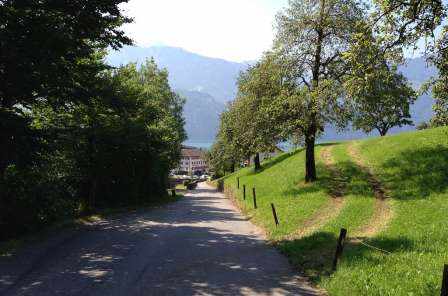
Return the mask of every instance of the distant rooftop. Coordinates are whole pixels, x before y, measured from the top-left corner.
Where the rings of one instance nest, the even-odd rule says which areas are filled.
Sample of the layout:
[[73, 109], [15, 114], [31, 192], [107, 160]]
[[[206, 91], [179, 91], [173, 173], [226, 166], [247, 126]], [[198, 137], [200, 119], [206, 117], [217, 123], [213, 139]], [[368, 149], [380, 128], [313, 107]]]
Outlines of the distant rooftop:
[[186, 146], [182, 146], [182, 153], [181, 151], [182, 156], [187, 157], [204, 157], [204, 150], [198, 148]]

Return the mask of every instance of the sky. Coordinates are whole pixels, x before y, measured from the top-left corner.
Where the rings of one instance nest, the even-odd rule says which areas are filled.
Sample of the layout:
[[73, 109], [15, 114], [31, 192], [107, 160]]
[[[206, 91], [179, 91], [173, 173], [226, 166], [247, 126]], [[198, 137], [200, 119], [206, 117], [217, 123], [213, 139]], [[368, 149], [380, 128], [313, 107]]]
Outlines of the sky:
[[136, 45], [144, 47], [158, 45], [179, 47], [192, 52], [207, 56], [240, 62], [256, 60], [271, 46], [274, 35], [274, 22], [276, 13], [288, 4], [288, 0], [132, 0], [120, 7], [126, 15], [134, 18], [134, 23], [125, 25], [124, 30], [134, 41]]

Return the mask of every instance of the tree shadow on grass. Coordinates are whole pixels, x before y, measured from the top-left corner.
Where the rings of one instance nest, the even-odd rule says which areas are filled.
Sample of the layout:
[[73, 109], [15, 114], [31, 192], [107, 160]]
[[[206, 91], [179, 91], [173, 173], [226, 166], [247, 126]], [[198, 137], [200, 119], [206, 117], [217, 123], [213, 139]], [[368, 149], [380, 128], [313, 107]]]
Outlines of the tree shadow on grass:
[[[276, 244], [280, 251], [288, 257], [293, 265], [303, 272], [314, 282], [320, 282], [323, 277], [329, 276], [333, 273], [332, 266], [338, 237], [335, 233], [320, 231], [306, 237], [298, 239], [281, 241]], [[344, 251], [341, 260], [351, 265], [355, 265], [359, 262], [372, 261], [372, 264], [381, 264], [381, 257], [372, 256], [379, 251], [368, 247], [359, 243], [360, 238], [351, 239], [348, 235], [344, 248]], [[413, 249], [413, 242], [404, 237], [394, 238], [381, 237], [379, 238], [373, 238], [364, 240], [370, 245], [382, 249], [387, 250], [388, 254], [393, 254], [394, 252], [407, 251]]]
[[268, 169], [277, 164], [282, 162], [291, 157], [303, 151], [303, 149], [302, 148], [291, 152], [287, 152], [280, 155], [271, 159], [265, 161], [261, 164], [261, 168], [257, 170], [253, 169], [248, 172], [245, 176], [249, 176], [253, 175], [258, 174]]
[[319, 174], [319, 177], [317, 181], [312, 183], [305, 183], [303, 179], [297, 182], [297, 183], [285, 190], [283, 190], [281, 194], [286, 197], [287, 196], [291, 196], [299, 198], [303, 195], [311, 194], [325, 190], [329, 192], [331, 187], [330, 185], [332, 181], [327, 168], [323, 165], [319, 163], [316, 164], [316, 169]]
[[409, 149], [404, 151], [396, 157], [388, 159], [381, 168], [382, 179], [393, 189], [394, 193], [392, 197], [403, 200], [420, 199], [426, 198], [432, 193], [441, 193], [446, 191], [448, 186], [448, 175], [447, 171], [448, 163], [448, 148], [439, 145], [435, 147], [430, 147]]

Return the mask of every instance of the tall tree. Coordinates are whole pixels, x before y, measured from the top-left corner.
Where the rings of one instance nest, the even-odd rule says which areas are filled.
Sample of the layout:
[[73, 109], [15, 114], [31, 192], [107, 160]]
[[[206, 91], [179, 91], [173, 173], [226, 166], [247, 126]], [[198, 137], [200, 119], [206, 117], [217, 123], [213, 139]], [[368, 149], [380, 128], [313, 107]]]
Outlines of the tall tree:
[[215, 176], [223, 176], [227, 172], [232, 172], [235, 170], [235, 166], [245, 157], [245, 152], [242, 146], [238, 141], [237, 135], [238, 131], [236, 119], [237, 115], [236, 112], [235, 103], [230, 103], [225, 111], [220, 115], [220, 124], [217, 136], [211, 150], [208, 158], [212, 169], [214, 170]]
[[282, 74], [282, 68], [278, 63], [275, 56], [271, 52], [264, 55], [263, 59], [241, 74], [238, 80], [238, 96], [236, 100], [235, 108], [239, 108], [239, 115], [237, 119], [238, 131], [237, 136], [248, 154], [255, 155], [254, 160], [255, 170], [261, 169], [260, 160], [260, 152], [268, 152], [273, 150], [278, 142], [282, 140], [280, 126], [282, 125], [275, 121], [273, 116], [271, 116], [271, 107], [276, 98], [281, 92], [283, 79]]
[[329, 118], [326, 113], [329, 100], [335, 101], [337, 97], [329, 98], [326, 91], [328, 85], [336, 85], [331, 81], [338, 81], [344, 73], [344, 65], [341, 54], [349, 47], [352, 35], [359, 21], [363, 19], [363, 9], [356, 0], [294, 0], [289, 2], [289, 7], [277, 16], [277, 31], [275, 46], [282, 56], [294, 78], [306, 91], [300, 99], [300, 105], [303, 109], [301, 130], [304, 136], [306, 149], [306, 183], [317, 179], [314, 150], [317, 132], [323, 129]]
[[77, 1], [67, 0], [55, 1], [51, 0], [31, 1], [6, 0], [0, 2], [0, 82], [0, 113], [1, 117], [0, 136], [0, 179], [5, 169], [11, 162], [17, 149], [16, 144], [15, 127], [9, 124], [8, 118], [15, 117], [16, 121], [24, 118], [23, 113], [25, 109], [29, 108], [38, 101], [46, 100], [59, 106], [74, 100], [89, 100], [88, 89], [84, 82], [95, 79], [98, 72], [104, 69], [104, 65], [100, 63], [89, 63], [90, 58], [97, 51], [109, 47], [118, 48], [123, 44], [131, 44], [131, 40], [125, 36], [120, 27], [131, 20], [123, 16], [118, 5], [128, 0], [83, 0]]

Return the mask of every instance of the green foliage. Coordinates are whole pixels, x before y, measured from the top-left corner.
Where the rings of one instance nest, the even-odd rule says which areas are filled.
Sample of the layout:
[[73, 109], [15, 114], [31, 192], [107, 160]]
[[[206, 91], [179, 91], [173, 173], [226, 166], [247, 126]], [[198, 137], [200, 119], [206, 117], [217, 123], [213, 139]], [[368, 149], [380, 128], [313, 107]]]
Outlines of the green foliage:
[[[306, 182], [317, 180], [314, 148], [317, 137], [322, 134], [327, 123], [342, 129], [352, 120], [354, 127], [369, 132], [376, 128], [383, 136], [391, 127], [411, 124], [409, 107], [416, 99], [416, 94], [394, 65], [402, 61], [404, 49], [415, 46], [420, 38], [431, 36], [445, 16], [444, 4], [439, 0], [377, 1], [292, 0], [286, 8], [277, 15], [276, 27], [277, 31], [272, 52], [264, 56], [262, 60], [240, 77], [238, 99], [229, 108], [227, 117], [232, 118], [224, 125], [227, 132], [220, 132], [212, 159], [214, 163], [228, 163], [228, 159], [218, 159], [232, 155], [233, 160], [247, 157], [285, 139], [306, 146]], [[446, 108], [444, 100], [438, 100], [435, 113], [443, 113]], [[434, 89], [441, 97], [446, 92], [442, 87], [447, 83], [443, 80]]]
[[[323, 131], [326, 123], [333, 121], [339, 122], [340, 109], [338, 100], [341, 93], [339, 81], [345, 73], [345, 66], [341, 55], [350, 46], [352, 35], [356, 32], [357, 24], [364, 16], [363, 6], [358, 2], [350, 0], [343, 1], [325, 0], [318, 1], [300, 0], [290, 1], [290, 6], [277, 16], [277, 32], [275, 42], [275, 48], [279, 53], [283, 62], [288, 70], [288, 76], [296, 84], [298, 91], [293, 91], [293, 116], [292, 120], [304, 138], [305, 145], [307, 149], [306, 173], [306, 181], [314, 181], [317, 177], [315, 165], [314, 147], [319, 131]], [[291, 102], [291, 98], [287, 98], [285, 102]]]
[[433, 87], [433, 94], [435, 99], [435, 103], [433, 107], [434, 111], [434, 116], [431, 121], [432, 125], [439, 126], [444, 126], [448, 125], [448, 57], [448, 27], [445, 27], [442, 33], [442, 36], [438, 42], [435, 54], [432, 58], [433, 63], [434, 63], [438, 70], [439, 74], [438, 78], [437, 78]]
[[385, 55], [381, 50], [377, 40], [367, 33], [357, 33], [354, 37], [355, 42], [351, 46], [350, 50], [344, 53], [344, 57], [350, 70], [345, 79], [344, 86], [347, 98], [346, 104], [350, 107], [351, 118], [354, 128], [363, 130], [368, 133], [375, 129], [383, 136], [387, 133], [389, 129], [395, 126], [400, 126], [412, 124], [410, 112], [410, 106], [416, 99], [416, 94], [403, 75], [397, 72], [396, 66], [390, 64]]
[[[169, 87], [166, 71], [158, 69], [153, 61], [149, 61], [138, 69], [134, 63], [117, 69], [101, 73], [101, 83], [89, 91], [95, 95], [91, 97], [88, 104], [74, 103], [64, 108], [55, 109], [44, 102], [34, 105], [28, 115], [30, 123], [27, 128], [39, 136], [40, 146], [34, 145], [35, 157], [30, 161], [26, 162], [21, 166], [8, 166], [5, 177], [2, 183], [2, 217], [1, 226], [11, 230], [7, 235], [27, 231], [30, 226], [36, 227], [53, 222], [64, 217], [69, 217], [84, 211], [91, 211], [98, 208], [147, 203], [166, 195], [168, 173], [179, 162], [181, 143], [186, 139], [181, 114], [183, 102]], [[17, 212], [26, 213], [29, 220], [17, 219]], [[24, 144], [29, 145], [31, 137], [27, 137]], [[22, 162], [26, 159], [19, 157]]]
[[[236, 99], [222, 115], [220, 129], [216, 141], [212, 148], [209, 160], [215, 171], [222, 176], [227, 171], [234, 171], [235, 164], [262, 152], [270, 152], [275, 150], [277, 144], [285, 138], [283, 130], [285, 125], [284, 116], [276, 102], [287, 87], [284, 74], [284, 68], [279, 64], [276, 56], [272, 53], [266, 53], [262, 60], [240, 74], [238, 81], [238, 94]], [[255, 168], [260, 170], [256, 155], [255, 162]]]
[[130, 20], [122, 15], [118, 5], [126, 0], [89, 1], [2, 1], [0, 8], [0, 78], [2, 82], [0, 91], [0, 240], [38, 229], [44, 225], [100, 208], [143, 204], [165, 197], [169, 171], [179, 162], [181, 144], [185, 139], [184, 122], [182, 116], [183, 100], [173, 93], [168, 84], [168, 72], [158, 69], [154, 61], [148, 61], [139, 68], [133, 64], [111, 70], [102, 59], [107, 47], [115, 49], [131, 42], [119, 28]]
[[262, 60], [241, 74], [238, 81], [238, 95], [233, 107], [233, 112], [237, 113], [235, 125], [237, 130], [235, 134], [236, 141], [248, 156], [256, 153], [263, 152], [272, 151], [277, 143], [281, 140], [281, 123], [276, 120], [271, 111], [273, 103], [282, 91], [283, 75], [281, 66], [277, 62], [276, 58], [273, 54], [269, 53], [264, 56]]
[[0, 79], [3, 83], [0, 94], [0, 106], [4, 108], [11, 108], [19, 103], [23, 106], [28, 106], [42, 97], [52, 97], [57, 100], [63, 100], [70, 96], [76, 97], [82, 100], [87, 98], [82, 95], [84, 85], [77, 84], [80, 73], [87, 72], [92, 74], [90, 78], [94, 77], [98, 71], [97, 67], [105, 67], [101, 64], [82, 63], [81, 60], [88, 59], [98, 50], [105, 49], [109, 46], [118, 48], [125, 44], [130, 44], [131, 40], [125, 36], [120, 26], [131, 21], [122, 15], [118, 5], [128, 0], [91, 0], [73, 1], [69, 0], [53, 1], [49, 0], [33, 1], [6, 0], [1, 2], [0, 9], [0, 38], [1, 64]]
[[417, 41], [423, 37], [429, 37], [425, 40], [429, 41], [436, 28], [442, 21], [446, 14], [446, 10], [442, 0], [373, 0], [372, 13], [369, 24], [372, 31], [378, 34], [382, 41], [384, 51], [392, 50], [396, 47], [400, 52], [401, 57], [404, 47], [412, 47], [416, 48]]

